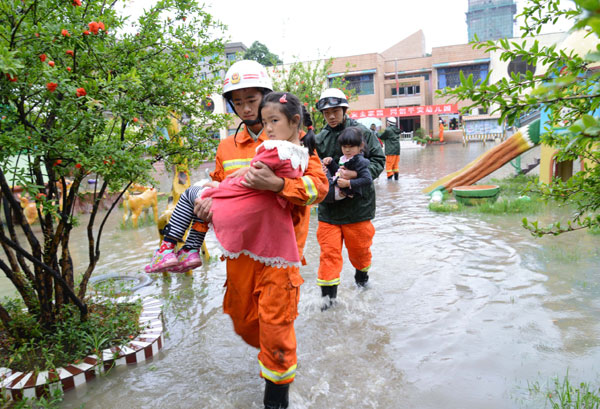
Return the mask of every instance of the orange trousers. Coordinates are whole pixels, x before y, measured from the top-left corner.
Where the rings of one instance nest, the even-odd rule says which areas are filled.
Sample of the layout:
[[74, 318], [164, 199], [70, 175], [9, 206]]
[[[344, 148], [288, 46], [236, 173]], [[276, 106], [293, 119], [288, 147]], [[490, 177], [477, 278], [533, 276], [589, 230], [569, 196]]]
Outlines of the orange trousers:
[[399, 172], [399, 163], [400, 155], [386, 155], [386, 167], [387, 177], [393, 176], [394, 174]]
[[320, 261], [317, 284], [321, 286], [339, 285], [340, 281], [340, 274], [343, 266], [342, 247], [344, 243], [347, 249], [350, 261], [354, 268], [363, 271], [368, 271], [371, 265], [371, 261], [372, 257], [370, 248], [376, 230], [370, 220], [360, 222], [340, 225], [330, 224], [325, 222], [319, 221], [317, 232], [317, 237], [320, 247]]
[[281, 268], [267, 266], [243, 254], [236, 259], [227, 259], [227, 272], [226, 291], [223, 304], [224, 310], [231, 317], [235, 332], [243, 338], [246, 343], [260, 349], [258, 357], [262, 377], [278, 384], [285, 384], [294, 381], [297, 363], [294, 321], [298, 314], [297, 307], [300, 295], [300, 285], [304, 282], [297, 267]]

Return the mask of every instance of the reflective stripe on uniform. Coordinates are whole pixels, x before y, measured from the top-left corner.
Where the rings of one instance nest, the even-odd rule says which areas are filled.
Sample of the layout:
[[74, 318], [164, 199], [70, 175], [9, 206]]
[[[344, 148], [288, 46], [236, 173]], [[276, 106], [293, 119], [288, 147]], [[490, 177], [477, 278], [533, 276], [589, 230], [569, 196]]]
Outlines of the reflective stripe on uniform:
[[225, 172], [241, 168], [248, 167], [249, 167], [251, 162], [252, 158], [248, 158], [244, 159], [240, 159], [236, 159], [223, 161], [223, 167]]
[[306, 202], [306, 206], [311, 204], [316, 200], [318, 196], [318, 192], [316, 187], [313, 181], [310, 177], [306, 176], [303, 176], [302, 179], [303, 180], [306, 192], [309, 198]]
[[362, 269], [359, 269], [359, 271], [366, 272], [368, 272], [371, 266], [371, 265], [368, 266]]
[[332, 280], [325, 280], [317, 279], [317, 285], [320, 286], [328, 286], [339, 285], [340, 283], [340, 279], [339, 277]]
[[261, 376], [275, 383], [279, 383], [288, 380], [293, 379], [295, 376], [297, 365], [295, 364], [289, 369], [285, 372], [279, 372], [270, 370], [266, 368], [259, 359], [259, 363], [261, 368]]

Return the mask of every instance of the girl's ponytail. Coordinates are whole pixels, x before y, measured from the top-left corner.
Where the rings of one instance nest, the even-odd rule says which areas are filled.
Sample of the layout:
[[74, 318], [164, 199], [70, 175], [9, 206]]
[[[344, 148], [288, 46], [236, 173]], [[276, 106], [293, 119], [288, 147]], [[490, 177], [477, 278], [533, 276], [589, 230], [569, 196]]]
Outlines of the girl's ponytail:
[[313, 124], [312, 119], [306, 108], [306, 106], [302, 105], [302, 112], [303, 124], [306, 128], [306, 134], [302, 140], [302, 144], [308, 149], [309, 155], [314, 155], [316, 147], [316, 136], [314, 132]]

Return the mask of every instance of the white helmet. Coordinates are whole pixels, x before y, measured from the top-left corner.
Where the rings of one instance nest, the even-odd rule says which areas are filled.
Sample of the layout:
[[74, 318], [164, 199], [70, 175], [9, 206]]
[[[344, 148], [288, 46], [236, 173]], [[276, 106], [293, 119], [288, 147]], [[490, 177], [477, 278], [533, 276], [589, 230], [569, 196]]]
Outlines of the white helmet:
[[348, 101], [344, 93], [340, 90], [336, 88], [329, 88], [323, 91], [318, 102], [316, 106], [319, 111], [323, 111], [324, 109], [338, 107], [343, 107], [348, 108], [349, 106]]
[[231, 92], [235, 90], [247, 88], [258, 88], [272, 91], [272, 82], [264, 67], [258, 62], [250, 60], [242, 60], [233, 64], [228, 70], [225, 76], [222, 96], [227, 99], [231, 99]]

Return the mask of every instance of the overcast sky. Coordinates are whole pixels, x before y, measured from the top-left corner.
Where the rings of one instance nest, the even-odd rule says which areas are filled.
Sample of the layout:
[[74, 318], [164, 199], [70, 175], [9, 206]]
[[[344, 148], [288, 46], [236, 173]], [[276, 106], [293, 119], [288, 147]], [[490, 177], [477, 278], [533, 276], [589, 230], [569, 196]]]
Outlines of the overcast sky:
[[[297, 60], [305, 61], [328, 57], [338, 57], [384, 51], [401, 40], [421, 29], [424, 33], [427, 53], [434, 47], [468, 43], [465, 13], [468, 9], [468, 0], [367, 0], [360, 1], [318, 0], [287, 1], [283, 0], [199, 0], [206, 5], [205, 10], [229, 27], [225, 35], [233, 42], [242, 42], [249, 48], [254, 41], [260, 41], [287, 63]], [[150, 0], [132, 0], [128, 9], [135, 16]], [[545, 32], [564, 31], [570, 27], [563, 24]], [[517, 0], [517, 12], [521, 11], [525, 0]]]
[[[384, 51], [406, 37], [421, 29], [424, 31], [427, 51], [433, 46], [467, 43], [466, 15], [468, 0], [399, 0], [395, 1], [375, 0], [356, 1], [308, 0], [293, 2], [276, 0], [240, 1], [206, 0], [207, 5], [212, 14], [228, 26], [232, 41], [240, 41], [249, 46], [257, 39], [286, 62], [316, 59], [320, 57], [336, 57]], [[248, 16], [259, 18], [262, 14], [264, 23], [250, 25], [246, 23]], [[260, 9], [255, 6], [260, 3]]]

